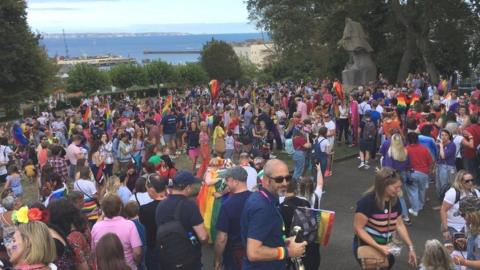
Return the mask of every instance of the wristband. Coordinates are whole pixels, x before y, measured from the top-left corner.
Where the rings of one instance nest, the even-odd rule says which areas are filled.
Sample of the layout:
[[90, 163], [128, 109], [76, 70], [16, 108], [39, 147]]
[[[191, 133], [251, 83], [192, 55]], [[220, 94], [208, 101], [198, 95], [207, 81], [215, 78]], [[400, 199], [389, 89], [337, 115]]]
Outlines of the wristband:
[[412, 245], [409, 246], [409, 251], [415, 251], [414, 246]]
[[277, 260], [284, 260], [286, 257], [286, 248], [284, 247], [278, 247], [277, 250]]

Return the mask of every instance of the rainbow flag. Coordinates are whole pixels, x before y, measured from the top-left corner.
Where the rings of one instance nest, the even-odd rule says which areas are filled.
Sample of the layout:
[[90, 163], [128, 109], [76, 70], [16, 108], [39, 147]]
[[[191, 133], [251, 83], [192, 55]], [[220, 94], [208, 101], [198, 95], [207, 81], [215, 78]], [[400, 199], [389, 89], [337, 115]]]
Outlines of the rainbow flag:
[[333, 87], [335, 90], [336, 94], [339, 99], [343, 101], [345, 97], [344, 94], [343, 87], [340, 81], [339, 80], [335, 80], [334, 84], [333, 82]]
[[107, 102], [105, 113], [105, 122], [107, 130], [107, 134], [110, 136], [111, 136], [113, 129], [112, 124], [113, 126], [111, 111], [110, 106]]
[[84, 196], [84, 203], [82, 210], [82, 213], [84, 213], [88, 220], [93, 221], [99, 220], [98, 219], [99, 215], [98, 214], [97, 204], [94, 198], [85, 198], [87, 196]]
[[22, 129], [18, 123], [15, 123], [12, 128], [12, 134], [15, 141], [17, 145], [26, 145], [28, 144], [28, 140], [24, 134]]
[[173, 106], [173, 96], [171, 95], [169, 95], [166, 99], [163, 105], [162, 112], [162, 114], [166, 114], [166, 113], [168, 110], [169, 109]]
[[209, 82], [209, 87], [212, 99], [215, 99], [218, 93], [218, 81], [214, 79]]
[[335, 212], [331, 211], [323, 210], [319, 210], [317, 213], [318, 228], [317, 233], [317, 240], [320, 245], [324, 246], [328, 245], [329, 240], [333, 229], [333, 225], [335, 218]]
[[402, 93], [397, 96], [397, 109], [403, 111], [407, 109], [407, 98], [405, 94]]
[[90, 120], [91, 116], [91, 110], [90, 106], [87, 106], [85, 113], [84, 113], [82, 118], [83, 122], [87, 123]]
[[318, 243], [323, 246], [327, 246], [333, 229], [333, 225], [335, 218], [335, 212], [327, 210], [318, 209], [302, 207], [296, 207], [294, 213], [293, 218], [291, 224], [291, 230], [296, 226], [300, 226], [303, 231], [303, 236], [306, 241]]
[[414, 105], [415, 103], [420, 101], [420, 97], [418, 95], [414, 94], [413, 94], [411, 99], [410, 106]]

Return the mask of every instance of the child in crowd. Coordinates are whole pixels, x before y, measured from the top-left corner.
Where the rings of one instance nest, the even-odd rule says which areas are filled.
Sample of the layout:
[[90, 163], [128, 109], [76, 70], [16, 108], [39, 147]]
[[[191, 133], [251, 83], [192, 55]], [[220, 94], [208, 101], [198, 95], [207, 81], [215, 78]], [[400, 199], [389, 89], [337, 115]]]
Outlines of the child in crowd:
[[234, 139], [232, 130], [228, 130], [227, 135], [225, 138], [225, 159], [232, 159], [234, 154], [235, 148], [235, 139]]
[[146, 236], [145, 227], [140, 223], [139, 218], [139, 206], [137, 202], [135, 201], [129, 201], [124, 207], [123, 211], [123, 215], [128, 219], [132, 221], [135, 225], [138, 233], [140, 237], [142, 244], [142, 259], [138, 266], [138, 269], [146, 269], [143, 266], [145, 262], [145, 258]]
[[7, 177], [6, 178], [6, 183], [4, 187], [5, 190], [10, 188], [12, 190], [14, 197], [21, 197], [23, 194], [23, 190], [21, 182], [21, 176], [19, 171], [16, 165], [12, 165], [9, 169], [9, 173]]
[[24, 172], [27, 177], [29, 181], [29, 183], [34, 183], [37, 176], [37, 171], [34, 165], [32, 160], [30, 158], [25, 164], [24, 168]]

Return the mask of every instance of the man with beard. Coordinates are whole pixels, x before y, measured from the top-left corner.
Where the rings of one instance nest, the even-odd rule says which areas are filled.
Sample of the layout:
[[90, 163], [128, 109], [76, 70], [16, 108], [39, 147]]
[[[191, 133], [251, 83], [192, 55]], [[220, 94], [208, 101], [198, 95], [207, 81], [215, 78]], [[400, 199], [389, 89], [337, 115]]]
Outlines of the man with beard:
[[296, 244], [293, 237], [285, 239], [283, 232], [284, 228], [283, 220], [279, 210], [279, 196], [285, 194], [288, 182], [292, 180], [292, 176], [289, 173], [288, 167], [283, 161], [276, 159], [272, 159], [267, 162], [264, 169], [263, 185], [258, 192], [252, 193], [245, 203], [241, 218], [241, 236], [243, 244], [246, 248], [246, 255], [243, 262], [243, 269], [286, 269], [287, 257], [297, 257], [303, 255], [307, 242], [297, 243]]

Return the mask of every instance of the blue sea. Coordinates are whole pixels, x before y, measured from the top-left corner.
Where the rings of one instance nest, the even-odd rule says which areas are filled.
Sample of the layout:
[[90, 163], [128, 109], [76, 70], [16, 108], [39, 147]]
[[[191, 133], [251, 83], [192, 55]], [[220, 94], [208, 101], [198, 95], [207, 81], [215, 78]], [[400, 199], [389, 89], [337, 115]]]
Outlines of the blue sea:
[[[199, 60], [199, 54], [147, 54], [143, 55], [144, 50], [155, 51], [178, 51], [201, 50], [204, 44], [212, 39], [221, 40], [228, 42], [241, 42], [252, 39], [262, 39], [262, 33], [247, 33], [245, 34], [214, 34], [165, 36], [115, 37], [100, 37], [96, 38], [90, 37], [75, 38], [66, 36], [66, 41], [68, 48], [70, 57], [90, 56], [105, 55], [109, 54], [134, 58], [140, 63], [144, 60], [153, 60], [160, 59], [175, 64], [189, 62], [195, 62]], [[45, 38], [40, 41], [45, 47], [50, 57], [66, 56], [65, 44], [63, 38]]]

